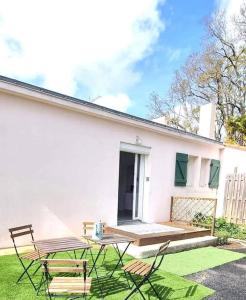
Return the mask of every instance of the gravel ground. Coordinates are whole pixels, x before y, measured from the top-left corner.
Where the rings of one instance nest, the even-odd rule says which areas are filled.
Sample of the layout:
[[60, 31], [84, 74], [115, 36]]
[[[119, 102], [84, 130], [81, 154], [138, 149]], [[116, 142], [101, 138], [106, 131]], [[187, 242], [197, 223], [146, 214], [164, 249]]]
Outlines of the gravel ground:
[[[244, 258], [239, 260], [216, 267], [211, 269], [194, 274], [186, 276], [186, 278], [196, 281], [206, 286], [215, 290], [215, 294], [207, 298], [212, 300], [246, 300], [246, 258]], [[246, 254], [246, 248], [240, 248], [238, 249], [229, 249], [232, 251], [240, 252]]]

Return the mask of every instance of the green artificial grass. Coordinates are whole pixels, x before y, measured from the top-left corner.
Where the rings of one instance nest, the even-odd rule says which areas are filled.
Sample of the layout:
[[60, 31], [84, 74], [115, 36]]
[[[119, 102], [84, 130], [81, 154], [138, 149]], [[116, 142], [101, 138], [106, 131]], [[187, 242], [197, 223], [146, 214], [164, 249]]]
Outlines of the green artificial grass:
[[[26, 279], [19, 284], [15, 283], [19, 275], [22, 270], [20, 264], [15, 255], [9, 255], [0, 257], [0, 300], [25, 300], [38, 299], [42, 300], [46, 299], [43, 291], [40, 296], [36, 296], [34, 290]], [[200, 300], [214, 293], [214, 291], [204, 286], [181, 277], [175, 274], [163, 271], [158, 271], [153, 275], [152, 280], [153, 284], [159, 292], [163, 299], [175, 299]], [[100, 279], [101, 285], [103, 289], [103, 294], [106, 300], [109, 299], [124, 299], [130, 291], [122, 271], [118, 270], [111, 279], [107, 277]], [[112, 270], [116, 258], [114, 250], [110, 248], [107, 252], [106, 260], [103, 267], [98, 270], [100, 275], [105, 275], [105, 272]], [[86, 299], [101, 299], [101, 295], [98, 283], [94, 278], [92, 286], [91, 295]], [[141, 289], [144, 293], [147, 299], [157, 299], [147, 283]], [[41, 272], [34, 277], [36, 282], [40, 280]], [[123, 260], [126, 262], [132, 259], [131, 257], [126, 255]], [[141, 299], [137, 293], [130, 299]], [[171, 263], [176, 266], [176, 260]], [[95, 278], [95, 273], [91, 276]], [[56, 258], [62, 257], [58, 255]], [[190, 265], [193, 263], [190, 260]]]
[[[190, 274], [205, 270], [233, 261], [246, 257], [246, 255], [244, 254], [216, 248], [217, 247], [205, 247], [203, 248], [195, 249], [178, 253], [170, 254], [166, 255], [163, 263], [161, 267], [163, 271], [171, 272], [181, 276], [189, 275]], [[154, 258], [149, 258], [144, 260], [151, 263]]]

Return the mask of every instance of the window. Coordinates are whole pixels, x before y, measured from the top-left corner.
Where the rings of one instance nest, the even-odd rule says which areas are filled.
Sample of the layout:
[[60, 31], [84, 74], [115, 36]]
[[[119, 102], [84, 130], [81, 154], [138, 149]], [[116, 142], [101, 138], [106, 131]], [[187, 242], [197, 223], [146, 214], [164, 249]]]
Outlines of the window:
[[182, 153], [176, 153], [176, 157], [175, 178], [175, 186], [182, 186], [193, 187], [195, 184], [197, 176], [198, 158], [197, 156], [194, 156]]
[[209, 178], [210, 170], [210, 164], [211, 160], [206, 158], [202, 158], [201, 161], [200, 175], [200, 179], [199, 186], [202, 187], [208, 187]]
[[196, 173], [196, 169], [198, 157], [197, 156], [193, 156], [189, 155], [188, 157], [187, 172], [187, 182], [186, 186], [191, 187], [193, 187], [195, 182]]

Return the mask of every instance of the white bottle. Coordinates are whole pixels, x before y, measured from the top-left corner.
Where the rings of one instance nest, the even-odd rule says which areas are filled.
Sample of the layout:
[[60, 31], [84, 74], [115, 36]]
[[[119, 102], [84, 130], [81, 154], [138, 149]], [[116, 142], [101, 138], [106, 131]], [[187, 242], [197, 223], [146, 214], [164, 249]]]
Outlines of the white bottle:
[[94, 223], [92, 233], [92, 239], [98, 240], [97, 231], [97, 223]]

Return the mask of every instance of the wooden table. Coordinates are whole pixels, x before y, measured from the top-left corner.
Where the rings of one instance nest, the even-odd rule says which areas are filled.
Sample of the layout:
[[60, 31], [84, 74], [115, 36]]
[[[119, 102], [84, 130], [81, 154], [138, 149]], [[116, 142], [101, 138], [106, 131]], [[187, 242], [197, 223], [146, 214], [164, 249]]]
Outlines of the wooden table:
[[[124, 236], [116, 234], [104, 234], [102, 239], [93, 239], [92, 236], [82, 236], [87, 240], [97, 244], [101, 247], [100, 248], [94, 261], [93, 256], [92, 257], [93, 261], [93, 265], [90, 271], [89, 276], [94, 269], [95, 269], [96, 272], [96, 264], [101, 254], [105, 247], [110, 245], [114, 247], [119, 258], [113, 270], [108, 277], [112, 277], [114, 273], [119, 265], [120, 263], [123, 267], [123, 257], [131, 243], [133, 243], [135, 240], [131, 238]], [[121, 254], [119, 249], [118, 244], [122, 244], [126, 242], [126, 246], [123, 252]]]
[[47, 256], [61, 252], [62, 252], [74, 251], [75, 259], [76, 257], [76, 250], [83, 250], [82, 255], [81, 253], [81, 258], [86, 250], [90, 249], [91, 247], [89, 244], [82, 242], [79, 238], [75, 237], [66, 237], [62, 238], [56, 238], [50, 239], [38, 240], [33, 242], [37, 249], [45, 253], [47, 253]]
[[[86, 250], [88, 250], [92, 247], [88, 244], [83, 242], [78, 238], [74, 237], [66, 237], [62, 238], [55, 238], [51, 239], [37, 240], [33, 241], [33, 243], [37, 249], [38, 251], [43, 252], [47, 254], [46, 257], [47, 258], [54, 253], [53, 258], [56, 253], [73, 251], [74, 253], [75, 259], [76, 257], [76, 250], [83, 250], [80, 259], [82, 258]], [[37, 290], [37, 294], [39, 294], [40, 289], [44, 283], [43, 279], [44, 275], [43, 273], [41, 278], [40, 283]], [[38, 271], [41, 266], [41, 263], [40, 266], [35, 270], [34, 274]]]

